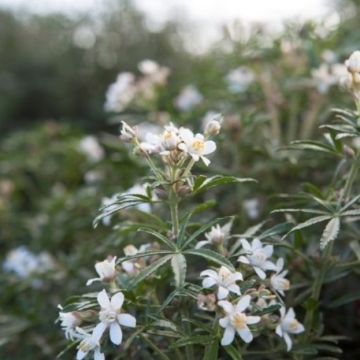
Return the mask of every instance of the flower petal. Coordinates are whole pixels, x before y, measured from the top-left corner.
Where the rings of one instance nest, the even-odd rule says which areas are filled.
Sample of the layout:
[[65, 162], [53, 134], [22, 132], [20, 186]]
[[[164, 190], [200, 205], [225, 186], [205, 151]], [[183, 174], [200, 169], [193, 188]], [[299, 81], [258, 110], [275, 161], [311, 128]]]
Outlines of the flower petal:
[[[201, 159], [205, 165], [206, 166], [208, 166], [209, 165], [211, 161], [205, 157], [203, 156], [201, 156]], [[198, 160], [195, 160], [194, 155], [193, 157], [196, 162]]]
[[256, 273], [260, 278], [260, 279], [264, 280], [266, 278], [266, 274], [263, 270], [256, 266], [252, 267], [254, 268], [254, 270]]
[[88, 354], [84, 352], [80, 350], [79, 349], [76, 356], [76, 360], [81, 360]]
[[129, 314], [125, 313], [118, 315], [118, 320], [119, 322], [122, 326], [131, 327], [133, 328], [136, 327], [136, 318], [133, 316]]
[[229, 314], [233, 312], [234, 310], [234, 306], [228, 301], [222, 300], [224, 301], [220, 301], [219, 300], [218, 305], [223, 308], [224, 311]]
[[250, 295], [246, 295], [241, 297], [236, 306], [236, 311], [238, 312], [242, 312], [248, 307], [250, 303], [251, 297]]
[[250, 330], [247, 327], [241, 330], [238, 330], [238, 333], [241, 338], [244, 342], [249, 343], [253, 340], [253, 336]]
[[241, 239], [241, 243], [244, 250], [248, 251], [252, 251], [252, 248], [249, 242], [245, 239]]
[[248, 323], [246, 324], [253, 324], [258, 323], [261, 319], [261, 317], [259, 316], [247, 316], [246, 322]]
[[205, 142], [204, 155], [205, 155], [209, 154], [215, 151], [216, 149], [216, 144], [215, 142], [210, 140], [211, 141], [207, 141]]
[[108, 308], [110, 306], [110, 302], [109, 298], [105, 289], [98, 293], [97, 298], [98, 302], [102, 308]]
[[281, 324], [278, 324], [275, 331], [276, 334], [281, 337], [283, 336], [283, 332], [282, 329]]
[[106, 323], [100, 322], [95, 327], [93, 331], [92, 336], [96, 341], [99, 341], [101, 338], [107, 327]]
[[86, 283], [86, 286], [90, 286], [93, 282], [101, 281], [101, 279], [99, 278], [91, 278], [93, 279], [89, 279]]
[[113, 322], [110, 326], [110, 340], [116, 345], [120, 345], [122, 341], [122, 331], [119, 324], [117, 322]]
[[235, 284], [231, 284], [233, 285], [228, 286], [228, 290], [238, 295], [240, 295], [241, 294], [240, 289], [241, 288], [237, 285]]
[[214, 270], [205, 270], [200, 273], [200, 277], [206, 276], [211, 277], [217, 279], [218, 275]]
[[114, 309], [119, 310], [120, 310], [123, 304], [124, 300], [124, 296], [122, 292], [119, 292], [112, 296], [111, 300], [111, 304]]
[[292, 341], [288, 333], [284, 332], [283, 337], [286, 343], [287, 347], [287, 351], [290, 351], [292, 347]]
[[203, 278], [202, 285], [205, 288], [209, 288], [216, 284], [216, 280], [214, 278], [208, 277], [204, 279]]
[[100, 349], [96, 349], [94, 352], [94, 360], [105, 360], [105, 356], [104, 354], [100, 352]]
[[224, 328], [225, 328], [229, 325], [230, 321], [229, 317], [226, 317], [219, 319], [219, 325]]
[[225, 330], [222, 338], [221, 343], [222, 346], [226, 346], [232, 343], [234, 339], [235, 335], [235, 331], [234, 328], [229, 326]]
[[239, 262], [246, 264], [250, 264], [250, 262], [248, 258], [244, 256], [240, 256], [238, 259]]
[[217, 294], [218, 299], [221, 300], [226, 298], [229, 294], [229, 290], [223, 287], [224, 286], [219, 286]]

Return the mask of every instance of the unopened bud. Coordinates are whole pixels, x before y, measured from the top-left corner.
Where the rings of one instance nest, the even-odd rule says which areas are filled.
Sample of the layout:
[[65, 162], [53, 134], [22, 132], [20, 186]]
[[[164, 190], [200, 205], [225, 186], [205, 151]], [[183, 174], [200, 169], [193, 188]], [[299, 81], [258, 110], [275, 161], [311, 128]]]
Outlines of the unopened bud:
[[349, 58], [345, 61], [345, 65], [348, 71], [353, 74], [356, 73], [360, 73], [360, 51], [354, 51]]
[[213, 120], [210, 120], [206, 125], [205, 130], [205, 134], [211, 136], [215, 136], [219, 134], [221, 129], [221, 124], [223, 119], [220, 113], [219, 115], [214, 116]]
[[124, 121], [122, 121], [122, 127], [120, 133], [120, 139], [125, 142], [130, 142], [134, 139], [136, 138], [136, 133], [135, 129], [130, 126]]

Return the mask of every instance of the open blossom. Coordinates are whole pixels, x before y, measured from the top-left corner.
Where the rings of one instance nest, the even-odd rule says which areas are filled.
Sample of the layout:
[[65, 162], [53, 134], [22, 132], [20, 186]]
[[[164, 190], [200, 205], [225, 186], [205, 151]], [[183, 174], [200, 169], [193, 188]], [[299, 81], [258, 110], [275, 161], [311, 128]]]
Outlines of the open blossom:
[[116, 268], [115, 270], [116, 262], [116, 257], [114, 257], [110, 256], [109, 258], [95, 264], [95, 269], [99, 277], [88, 280], [86, 284], [87, 286], [92, 284], [93, 282], [98, 281], [107, 282], [111, 282], [116, 276]]
[[205, 288], [210, 288], [216, 285], [218, 289], [217, 294], [218, 299], [224, 299], [228, 296], [230, 292], [240, 295], [240, 287], [235, 283], [240, 280], [243, 280], [243, 275], [239, 272], [232, 272], [226, 267], [222, 266], [218, 272], [211, 270], [206, 270], [201, 272], [200, 276], [205, 278], [203, 279], [202, 286]]
[[97, 139], [93, 136], [86, 136], [80, 141], [79, 146], [79, 151], [81, 152], [87, 157], [88, 161], [93, 162], [97, 162], [103, 159], [105, 155], [104, 149], [101, 147]]
[[232, 220], [222, 227], [218, 224], [212, 227], [210, 231], [204, 234], [206, 239], [207, 240], [199, 241], [196, 246], [197, 249], [202, 247], [206, 245], [213, 245], [217, 246], [223, 244], [228, 237], [229, 237], [232, 224]]
[[136, 319], [132, 315], [125, 313], [121, 311], [124, 300], [124, 296], [122, 292], [118, 292], [109, 299], [108, 295], [106, 290], [102, 290], [97, 297], [98, 302], [101, 307], [99, 314], [100, 323], [98, 323], [94, 329], [93, 333], [96, 339], [100, 339], [105, 331], [109, 328], [110, 338], [111, 342], [116, 345], [120, 345], [122, 341], [122, 331], [120, 326], [130, 327], [134, 328], [136, 325]]
[[290, 351], [292, 347], [292, 340], [289, 334], [298, 334], [304, 332], [304, 326], [295, 318], [295, 314], [293, 308], [289, 308], [288, 312], [286, 314], [286, 310], [283, 306], [280, 310], [281, 317], [280, 322], [276, 328], [276, 334], [283, 338], [284, 338], [287, 346], [287, 350]]
[[239, 262], [246, 264], [251, 265], [258, 276], [263, 280], [266, 278], [265, 270], [275, 270], [276, 268], [274, 264], [267, 259], [272, 256], [273, 250], [273, 245], [268, 245], [264, 246], [259, 239], [255, 238], [251, 244], [245, 239], [241, 239], [242, 246], [246, 253], [246, 255], [241, 255], [238, 259]]
[[204, 156], [212, 153], [216, 150], [216, 146], [215, 142], [210, 140], [206, 140], [202, 134], [198, 134], [194, 135], [192, 131], [186, 128], [180, 128], [179, 132], [181, 138], [183, 142], [177, 146], [178, 148], [183, 151], [190, 155], [194, 161], [202, 160], [207, 167], [211, 161]]
[[182, 111], [189, 111], [191, 110], [198, 105], [203, 101], [203, 97], [202, 95], [196, 87], [192, 85], [187, 85], [189, 86], [184, 87], [181, 92], [175, 100], [175, 104], [178, 109]]
[[284, 296], [284, 291], [285, 291], [289, 290], [290, 286], [290, 284], [289, 280], [285, 279], [286, 274], [287, 275], [288, 271], [286, 270], [283, 271], [284, 265], [284, 260], [283, 258], [279, 258], [276, 263], [276, 273], [271, 276], [270, 278], [270, 282], [272, 289]]
[[[59, 318], [61, 327], [65, 333], [65, 337], [68, 339], [75, 339], [77, 334], [76, 330], [75, 329], [80, 325], [81, 321], [80, 317], [79, 317], [78, 313], [74, 312], [64, 312], [60, 311], [59, 314]], [[62, 310], [62, 307], [59, 305], [58, 307]]]
[[102, 352], [101, 354], [100, 343], [100, 338], [95, 332], [95, 328], [92, 334], [87, 333], [86, 331], [78, 327], [76, 329], [78, 336], [81, 340], [77, 348], [78, 350], [76, 357], [76, 360], [81, 360], [85, 358], [90, 352], [93, 352], [94, 356], [94, 360], [105, 360], [105, 356]]
[[253, 336], [248, 326], [249, 325], [257, 323], [262, 319], [258, 316], [248, 316], [243, 312], [249, 307], [251, 298], [249, 295], [244, 295], [246, 296], [241, 297], [237, 304], [234, 305], [227, 301], [219, 301], [218, 305], [222, 307], [226, 314], [226, 316], [220, 319], [219, 322], [220, 326], [225, 329], [221, 342], [222, 346], [226, 346], [232, 343], [234, 339], [236, 333], [240, 336], [243, 341], [247, 343], [251, 342], [253, 340]]

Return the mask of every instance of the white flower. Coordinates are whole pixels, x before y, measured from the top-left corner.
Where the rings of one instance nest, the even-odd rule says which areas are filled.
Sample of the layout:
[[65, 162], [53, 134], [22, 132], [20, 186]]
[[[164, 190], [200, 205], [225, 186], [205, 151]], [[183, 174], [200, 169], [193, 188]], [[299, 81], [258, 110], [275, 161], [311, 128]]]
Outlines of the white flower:
[[145, 140], [140, 143], [139, 146], [140, 150], [145, 153], [150, 154], [158, 154], [164, 151], [164, 149], [162, 145], [162, 140], [160, 136], [152, 133], [148, 133], [145, 137]]
[[133, 139], [137, 137], [136, 130], [129, 125], [124, 121], [121, 121], [122, 126], [120, 132], [120, 139], [125, 142], [129, 142], [133, 140]]
[[47, 272], [55, 269], [56, 265], [52, 256], [48, 252], [43, 252], [37, 255], [31, 252], [27, 247], [23, 246], [19, 246], [19, 247], [10, 251], [7, 255], [5, 260], [3, 264], [3, 268], [5, 272], [12, 272], [16, 274], [16, 276], [22, 279], [26, 279], [35, 274], [43, 274]]
[[202, 282], [202, 286], [205, 288], [209, 288], [215, 285], [218, 287], [217, 296], [219, 300], [224, 299], [228, 296], [230, 292], [240, 295], [240, 287], [235, 283], [240, 280], [243, 280], [243, 275], [239, 272], [232, 272], [227, 268], [222, 265], [218, 272], [211, 270], [206, 270], [201, 272], [200, 276], [205, 277]]
[[116, 268], [115, 270], [116, 262], [116, 257], [109, 256], [107, 260], [106, 258], [104, 261], [98, 262], [95, 265], [95, 269], [99, 276], [98, 278], [89, 279], [86, 284], [87, 286], [91, 285], [94, 281], [111, 282], [116, 276]]
[[179, 133], [181, 138], [183, 142], [178, 145], [178, 148], [183, 151], [190, 155], [194, 161], [202, 160], [207, 167], [211, 161], [204, 156], [210, 154], [216, 150], [216, 145], [214, 141], [205, 141], [203, 134], [198, 134], [194, 135], [190, 129], [184, 128], [180, 128]]
[[[132, 195], [142, 195], [147, 197], [148, 195], [148, 191], [147, 191], [149, 183], [145, 183], [143, 184], [136, 184], [132, 187], [127, 190], [124, 194]], [[150, 213], [151, 211], [151, 205], [148, 203], [141, 203], [137, 205], [136, 204], [135, 208], [143, 212]], [[152, 200], [157, 200], [157, 198], [153, 193], [152, 196]]]
[[196, 246], [195, 248], [198, 249], [206, 245], [219, 245], [223, 244], [228, 237], [229, 237], [232, 224], [232, 220], [222, 227], [218, 224], [212, 227], [210, 231], [204, 234], [207, 240], [199, 241]]
[[152, 60], [148, 59], [144, 59], [138, 64], [138, 68], [143, 74], [148, 75], [152, 74], [158, 71], [159, 69], [159, 64]]
[[228, 85], [229, 90], [234, 93], [237, 93], [246, 91], [249, 86], [254, 82], [255, 78], [253, 71], [247, 67], [243, 66], [229, 72], [225, 79]]
[[252, 198], [250, 199], [244, 200], [243, 205], [243, 207], [248, 217], [253, 220], [258, 218], [259, 216], [259, 206], [260, 208], [259, 200], [256, 198]]
[[356, 50], [358, 51], [354, 51], [349, 58], [345, 61], [345, 65], [347, 69], [350, 73], [360, 73], [360, 51]]
[[225, 310], [226, 316], [220, 319], [219, 322], [220, 326], [225, 329], [221, 342], [222, 346], [227, 346], [233, 342], [235, 335], [236, 331], [244, 342], [248, 343], [253, 340], [253, 336], [248, 326], [248, 325], [257, 323], [262, 319], [258, 316], [247, 316], [244, 312], [245, 309], [249, 307], [251, 298], [249, 295], [246, 295], [241, 298], [235, 306], [227, 301], [219, 301], [218, 304], [220, 306]]
[[[76, 338], [77, 334], [78, 333], [74, 330], [80, 325], [81, 320], [79, 316], [76, 312], [64, 312], [60, 311], [59, 314], [60, 324], [62, 329], [65, 333], [65, 337], [72, 340]], [[62, 310], [62, 307], [59, 305], [58, 307]]]
[[79, 338], [82, 339], [78, 346], [78, 351], [76, 356], [76, 360], [80, 360], [84, 359], [87, 354], [92, 351], [94, 354], [94, 360], [105, 360], [105, 357], [103, 353], [101, 353], [100, 344], [100, 337], [98, 337], [94, 330], [92, 334], [90, 334], [86, 332], [82, 329], [80, 328], [76, 328], [77, 333]]
[[182, 111], [189, 111], [191, 110], [198, 105], [203, 101], [203, 97], [196, 87], [192, 85], [187, 85], [189, 86], [184, 87], [178, 96], [175, 100], [175, 104], [178, 109]]
[[103, 225], [108, 226], [111, 224], [112, 213], [117, 207], [117, 205], [115, 204], [118, 198], [116, 194], [111, 197], [106, 197], [102, 198], [102, 207], [104, 207], [103, 213], [104, 212], [109, 214], [105, 216], [102, 219], [102, 221]]
[[223, 116], [219, 113], [212, 111], [208, 111], [205, 115], [202, 120], [202, 128], [204, 131], [205, 135], [213, 136], [218, 135], [221, 129], [221, 125], [223, 121]]
[[[144, 258], [135, 258], [130, 260], [124, 261], [120, 264], [125, 272], [130, 275], [134, 275], [138, 273], [139, 269], [140, 269], [145, 265]], [[129, 256], [136, 255], [139, 253], [143, 253], [151, 247], [151, 244], [142, 244], [138, 250], [134, 245], [128, 245], [123, 249], [125, 256]]]
[[295, 314], [293, 308], [289, 308], [288, 312], [286, 314], [286, 310], [283, 306], [280, 310], [281, 317], [280, 322], [276, 328], [276, 334], [283, 338], [284, 338], [287, 346], [287, 350], [290, 351], [292, 347], [292, 341], [289, 334], [298, 334], [304, 332], [304, 326], [295, 318]]
[[276, 273], [271, 276], [270, 278], [270, 282], [272, 289], [284, 296], [284, 291], [285, 291], [289, 290], [290, 286], [290, 284], [289, 280], [285, 279], [286, 274], [287, 275], [288, 271], [286, 270], [283, 271], [284, 264], [284, 260], [283, 258], [279, 258], [276, 263]]
[[276, 268], [274, 264], [267, 259], [272, 256], [273, 250], [273, 245], [268, 245], [264, 246], [259, 239], [255, 238], [251, 244], [245, 239], [241, 239], [242, 246], [246, 253], [246, 255], [241, 255], [237, 260], [242, 263], [251, 265], [258, 276], [263, 280], [266, 278], [265, 270], [275, 270]]
[[161, 136], [161, 140], [163, 148], [166, 150], [171, 150], [169, 151], [176, 149], [181, 140], [180, 136], [179, 135], [179, 129], [176, 127], [171, 123], [169, 125], [165, 126], [165, 129]]
[[342, 83], [345, 77], [348, 75], [345, 66], [341, 64], [332, 64], [322, 63], [319, 68], [312, 70], [312, 76], [314, 81], [317, 88], [320, 93], [327, 93], [331, 86]]
[[121, 310], [124, 300], [124, 296], [122, 292], [119, 292], [112, 296], [110, 301], [106, 290], [102, 290], [97, 297], [98, 302], [101, 307], [99, 314], [100, 323], [98, 323], [94, 329], [93, 333], [96, 339], [100, 339], [107, 328], [111, 329], [110, 330], [110, 341], [116, 345], [120, 345], [122, 341], [122, 331], [120, 325], [134, 328], [136, 325], [136, 319], [131, 315], [126, 313], [122, 313]]
[[116, 79], [115, 83], [111, 84], [108, 89], [106, 93], [106, 101], [104, 107], [106, 111], [112, 111], [116, 112], [124, 110], [134, 99], [136, 94], [135, 77], [132, 73], [126, 72], [119, 74]]
[[80, 141], [79, 146], [79, 151], [81, 152], [87, 157], [88, 161], [93, 162], [97, 162], [103, 159], [105, 155], [105, 153], [103, 149], [98, 142], [95, 136], [86, 136]]

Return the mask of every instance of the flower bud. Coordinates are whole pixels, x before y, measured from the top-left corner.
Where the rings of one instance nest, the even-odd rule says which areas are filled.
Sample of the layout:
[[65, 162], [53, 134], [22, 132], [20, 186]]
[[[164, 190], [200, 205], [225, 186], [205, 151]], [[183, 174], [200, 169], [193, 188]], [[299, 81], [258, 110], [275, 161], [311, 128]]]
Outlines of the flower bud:
[[135, 129], [130, 126], [124, 121], [122, 121], [122, 127], [120, 133], [120, 139], [125, 142], [130, 142], [137, 137]]
[[111, 282], [116, 276], [116, 272], [115, 265], [116, 257], [109, 256], [109, 258], [101, 262], [97, 262], [95, 265], [95, 269], [99, 276], [103, 282]]
[[360, 51], [354, 51], [349, 58], [345, 62], [345, 66], [346, 66], [348, 71], [353, 74], [356, 73], [360, 73]]
[[221, 129], [221, 124], [223, 120], [221, 114], [217, 114], [219, 115], [214, 116], [214, 118], [207, 123], [205, 129], [205, 135], [211, 136], [215, 136], [219, 134]]

